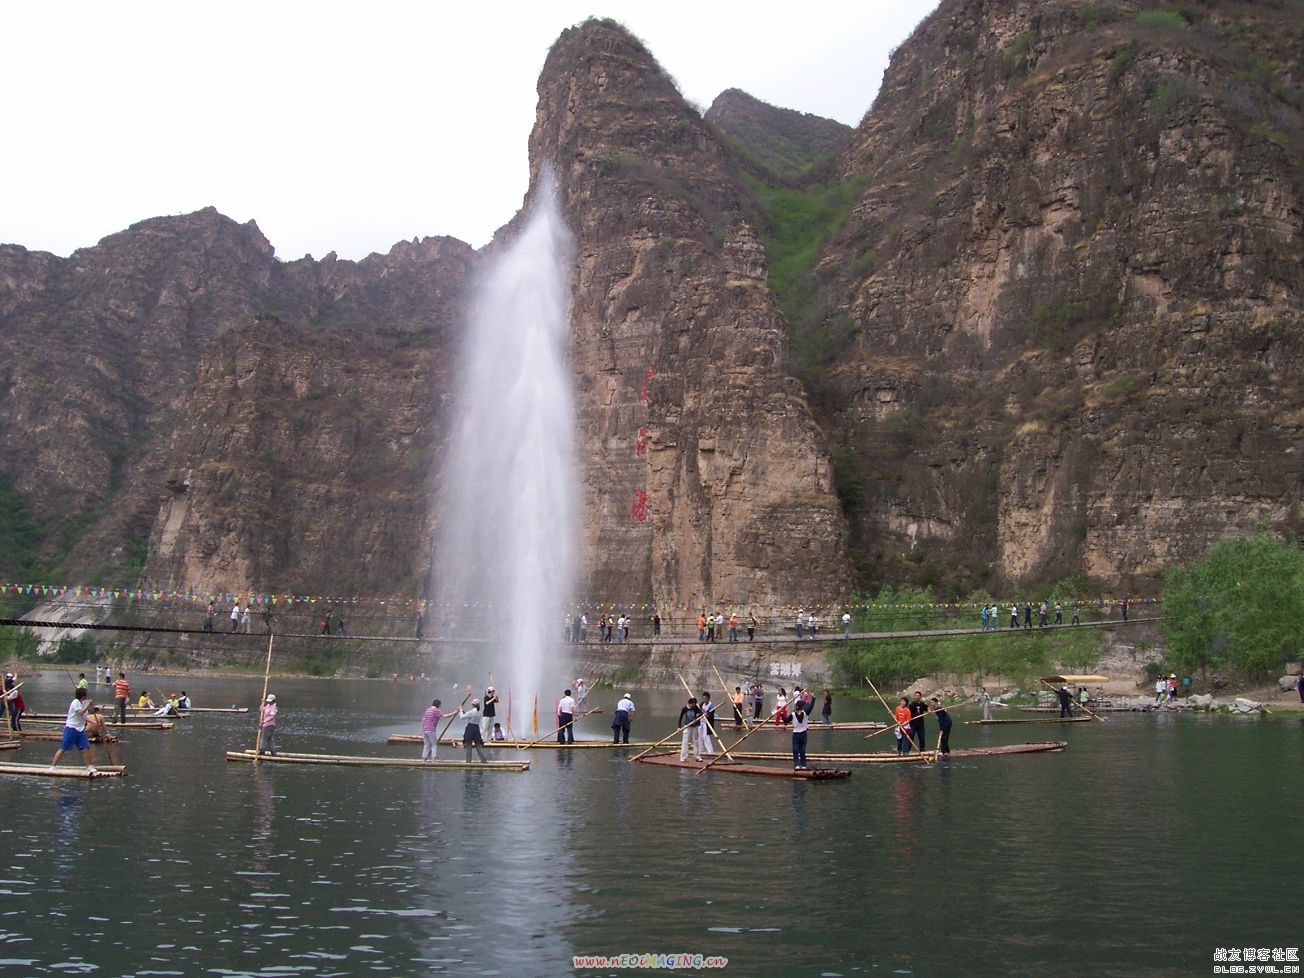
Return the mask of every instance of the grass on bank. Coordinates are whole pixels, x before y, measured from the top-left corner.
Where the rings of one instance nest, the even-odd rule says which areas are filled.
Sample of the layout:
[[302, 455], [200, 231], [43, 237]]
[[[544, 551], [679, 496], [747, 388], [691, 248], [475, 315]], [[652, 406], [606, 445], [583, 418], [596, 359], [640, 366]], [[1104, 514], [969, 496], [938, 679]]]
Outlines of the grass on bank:
[[884, 641], [851, 642], [831, 652], [828, 657], [835, 681], [850, 687], [862, 685], [867, 676], [881, 689], [931, 675], [952, 675], [979, 678], [995, 674], [1028, 689], [1036, 685], [1038, 678], [1059, 667], [1076, 670], [1091, 670], [1104, 652], [1104, 635], [1097, 629], [1066, 627], [1025, 630], [1018, 638], [969, 635]]

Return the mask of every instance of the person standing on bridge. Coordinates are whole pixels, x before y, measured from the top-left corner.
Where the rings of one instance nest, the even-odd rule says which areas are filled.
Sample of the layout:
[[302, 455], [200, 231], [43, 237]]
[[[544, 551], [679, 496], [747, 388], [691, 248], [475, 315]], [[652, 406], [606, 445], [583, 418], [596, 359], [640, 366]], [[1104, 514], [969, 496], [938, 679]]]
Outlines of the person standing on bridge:
[[1010, 608], [1010, 628], [1017, 628], [1019, 623], [1018, 618], [1018, 608], [1017, 603], [1012, 602]]
[[241, 612], [238, 598], [234, 603], [230, 615], [230, 633], [234, 634], [238, 630]]
[[754, 613], [749, 613], [747, 625], [748, 638], [749, 642], [754, 641], [755, 637], [755, 634], [758, 623]]
[[844, 611], [842, 618], [844, 637], [849, 637], [852, 623], [852, 617], [849, 611]]

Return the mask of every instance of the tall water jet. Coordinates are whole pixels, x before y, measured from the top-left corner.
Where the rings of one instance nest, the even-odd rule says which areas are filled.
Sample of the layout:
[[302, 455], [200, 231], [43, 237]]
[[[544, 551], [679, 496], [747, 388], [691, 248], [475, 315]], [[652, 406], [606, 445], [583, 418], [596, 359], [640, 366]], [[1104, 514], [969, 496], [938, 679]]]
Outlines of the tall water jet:
[[566, 360], [572, 240], [559, 211], [555, 177], [544, 172], [521, 232], [495, 257], [476, 290], [468, 332], [459, 357], [453, 431], [441, 481], [446, 506], [441, 504], [435, 566], [435, 611], [458, 636], [494, 639], [484, 654], [476, 653], [477, 682], [494, 670], [501, 697], [512, 690], [521, 734], [532, 696], [551, 706], [553, 686], [564, 681], [560, 664], [544, 689], [544, 666], [549, 649], [556, 649], [573, 581], [577, 502], [573, 382]]

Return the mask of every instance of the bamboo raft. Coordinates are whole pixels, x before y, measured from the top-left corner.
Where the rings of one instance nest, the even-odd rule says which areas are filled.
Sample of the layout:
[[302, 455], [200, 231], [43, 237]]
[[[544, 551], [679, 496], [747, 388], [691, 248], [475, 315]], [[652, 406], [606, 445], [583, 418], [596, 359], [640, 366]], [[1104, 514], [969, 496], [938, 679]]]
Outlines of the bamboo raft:
[[1088, 716], [1074, 716], [1066, 718], [1060, 717], [994, 719], [988, 720], [982, 719], [963, 721], [967, 724], [1012, 724], [1045, 723], [1086, 722], [1092, 722], [1092, 718]]
[[482, 769], [506, 772], [524, 772], [530, 768], [530, 761], [522, 760], [475, 762], [445, 760], [429, 761], [375, 757], [296, 753], [258, 754], [251, 749], [241, 751], [228, 751], [225, 758], [229, 761], [237, 761], [282, 764], [307, 764], [345, 766], [430, 769]]
[[[138, 729], [139, 730], [156, 730], [169, 731], [174, 728], [174, 723], [167, 721], [129, 721], [122, 723], [106, 720], [105, 725], [109, 727]], [[23, 721], [39, 727], [58, 727], [62, 728], [65, 724], [65, 717], [57, 720], [43, 719], [31, 719], [24, 715]]]
[[[21, 747], [21, 740], [11, 740], [7, 741], [0, 741], [0, 750], [9, 750]], [[20, 731], [15, 731], [16, 734], [21, 737], [24, 733]]]
[[[1149, 704], [1138, 706], [1099, 705], [1089, 702], [1088, 707], [1094, 713], [1111, 712], [1149, 712], [1153, 710], [1153, 705]], [[1058, 704], [1044, 706], [1022, 706], [1017, 708], [1020, 712], [1035, 713], [1057, 713], [1060, 709]], [[1079, 704], [1073, 703], [1074, 707], [1080, 709]]]
[[[852, 764], [885, 763], [912, 763], [929, 762], [933, 760], [934, 751], [930, 750], [922, 754], [912, 750], [908, 755], [894, 752], [830, 753], [807, 753], [807, 760], [831, 763]], [[976, 748], [957, 748], [940, 757], [963, 758], [1063, 751], [1067, 746], [1067, 742], [1043, 742]], [[791, 752], [743, 752], [730, 750], [732, 757], [753, 760], [791, 760]]]
[[[812, 719], [808, 729], [813, 732], [819, 730], [848, 731], [869, 731], [887, 728], [887, 724], [875, 721], [852, 721], [824, 724]], [[772, 720], [760, 723], [747, 718], [741, 728], [735, 725], [731, 716], [718, 715], [715, 725], [717, 731], [723, 732], [727, 730], [745, 729], [750, 730], [770, 728], [782, 732], [791, 732], [791, 724], [775, 724]]]
[[[727, 759], [714, 763], [708, 770], [737, 774], [743, 774], [809, 780], [831, 780], [848, 778], [852, 773], [848, 770], [821, 768], [799, 770], [769, 765], [744, 764], [733, 762]], [[652, 755], [631, 759], [633, 763], [644, 763], [698, 771], [705, 769], [707, 761], [698, 762], [690, 760], [681, 762], [676, 752]]]
[[29, 764], [7, 763], [0, 765], [0, 774], [8, 774], [60, 778], [74, 778], [89, 780], [126, 776], [126, 766], [108, 766], [98, 767], [93, 773], [82, 766], [51, 767], [46, 764]]
[[[586, 740], [563, 744], [553, 740], [546, 740], [538, 743], [522, 740], [485, 741], [485, 749], [500, 748], [540, 749], [601, 748], [611, 749], [618, 748], [646, 748], [655, 746], [657, 742], [647, 741], [634, 741], [618, 744], [608, 741]], [[420, 745], [424, 742], [420, 734], [391, 734], [387, 740], [389, 745]], [[462, 748], [461, 738], [440, 738], [438, 745]]]
[[[43, 729], [41, 730], [25, 730], [17, 731], [17, 736], [25, 740], [49, 741], [60, 742], [63, 734], [61, 730]], [[98, 739], [93, 737], [88, 738], [91, 743], [117, 743], [119, 739], [109, 734], [107, 737]], [[0, 742], [0, 749], [5, 749], [6, 745]]]

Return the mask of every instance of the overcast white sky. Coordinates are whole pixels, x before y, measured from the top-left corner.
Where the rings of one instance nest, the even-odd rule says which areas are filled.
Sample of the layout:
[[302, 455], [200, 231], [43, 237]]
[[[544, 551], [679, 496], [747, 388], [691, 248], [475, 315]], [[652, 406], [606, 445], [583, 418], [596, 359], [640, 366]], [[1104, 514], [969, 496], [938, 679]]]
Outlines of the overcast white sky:
[[519, 209], [527, 184], [526, 146], [536, 104], [535, 84], [547, 51], [562, 29], [593, 15], [613, 17], [642, 38], [688, 99], [705, 108], [721, 90], [737, 86], [770, 103], [857, 124], [876, 94], [889, 54], [936, 5], [937, 0], [718, 3], [707, 0], [546, 0], [534, 3], [352, 2], [65, 2], [25, 0], [0, 9], [0, 127], [0, 241], [65, 255], [148, 217], [189, 212], [211, 204], [238, 222], [254, 219], [284, 260], [335, 252], [355, 259], [408, 238], [448, 233], [479, 247]]

